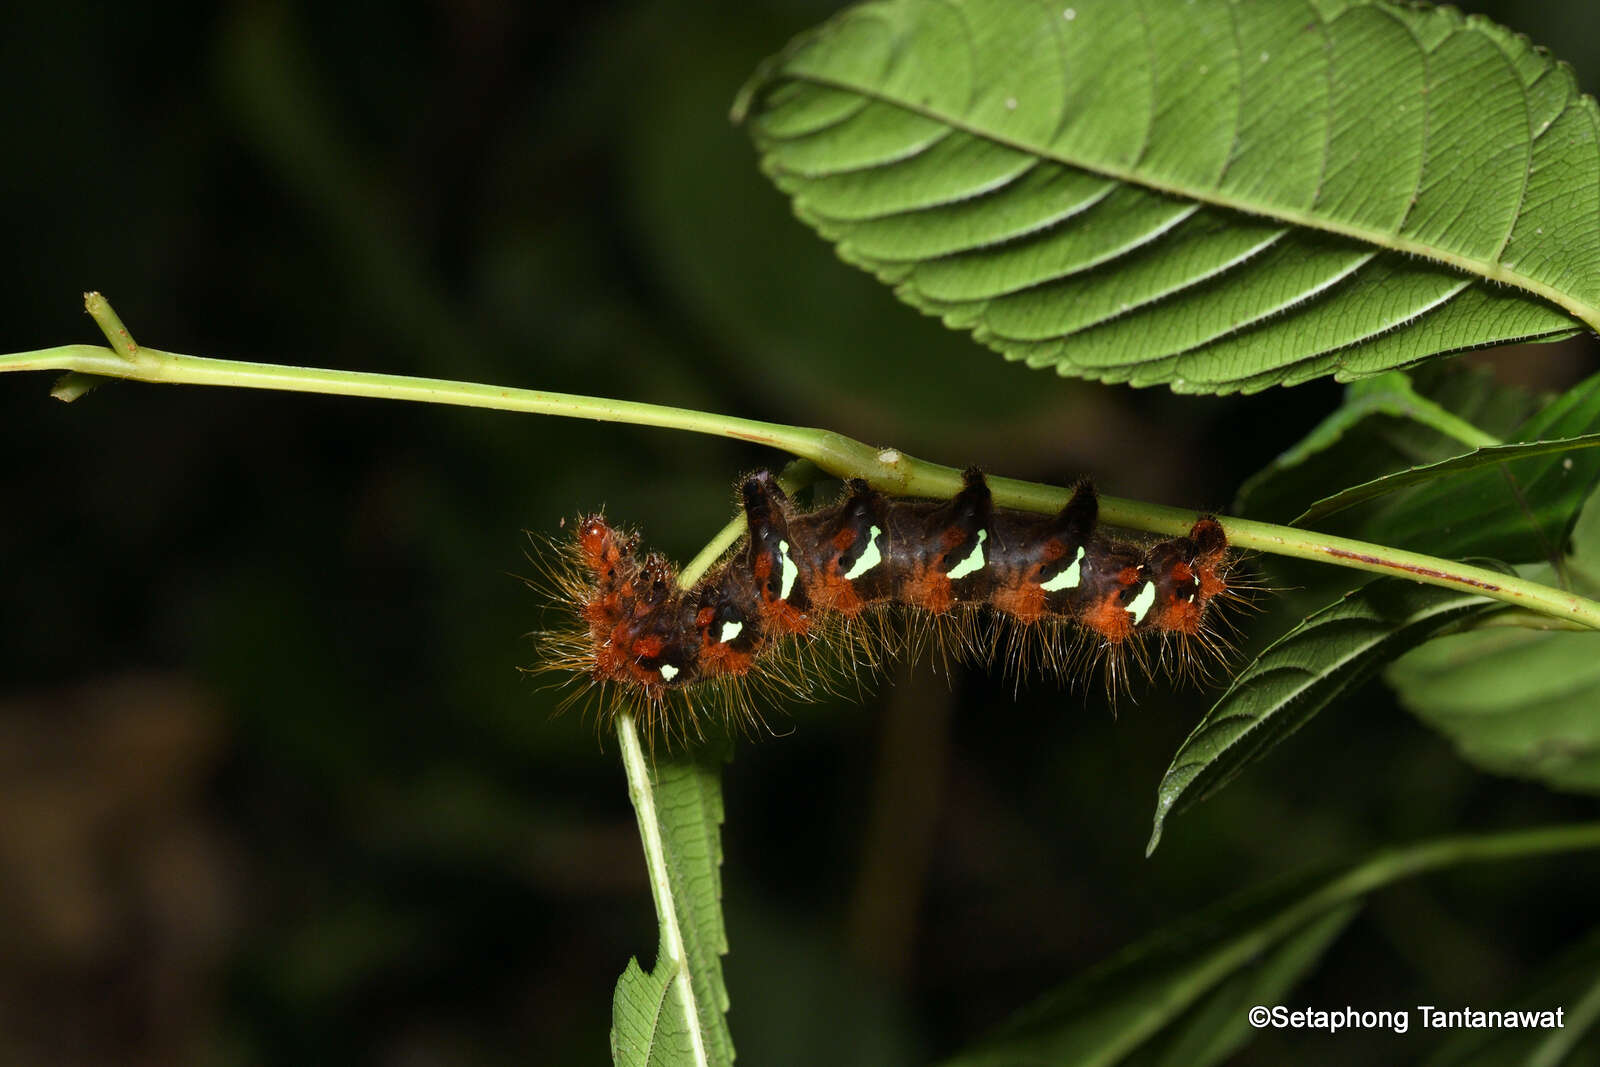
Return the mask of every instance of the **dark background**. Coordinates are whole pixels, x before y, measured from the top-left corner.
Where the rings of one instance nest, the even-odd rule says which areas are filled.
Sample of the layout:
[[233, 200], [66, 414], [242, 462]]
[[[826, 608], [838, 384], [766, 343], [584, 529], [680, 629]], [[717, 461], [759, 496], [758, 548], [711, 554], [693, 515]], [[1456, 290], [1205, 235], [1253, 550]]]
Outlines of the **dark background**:
[[[524, 675], [541, 615], [526, 540], [600, 504], [682, 560], [728, 518], [735, 477], [784, 457], [718, 439], [582, 422], [297, 395], [114, 383], [67, 407], [37, 374], [0, 382], [0, 1061], [63, 1064], [591, 1064], [605, 1062], [612, 986], [631, 954], [652, 961], [656, 929], [615, 744]], [[1091, 471], [1108, 492], [1202, 509], [1225, 507], [1239, 483], [1337, 402], [1331, 384], [1224, 401], [1092, 386], [1013, 366], [901, 305], [793, 220], [725, 112], [757, 61], [832, 10], [809, 2], [533, 5], [477, 0], [437, 4], [10, 5], [0, 22], [0, 233], [5, 234], [0, 351], [99, 341], [79, 294], [102, 289], [143, 344], [198, 355], [430, 375], [638, 399], [833, 429], [948, 463], [1061, 482]], [[740, 742], [726, 777], [725, 881], [734, 1039], [746, 1064], [894, 1064], [951, 1052], [1030, 997], [1180, 913], [1280, 873], [1428, 835], [1594, 816], [1594, 802], [1477, 774], [1374, 688], [1331, 712], [1216, 799], [1175, 822], [1155, 859], [1143, 858], [1155, 787], [1170, 755], [1215, 694], [1145, 686], [1113, 716], [1098, 693], [936, 675], [923, 663], [872, 698], [779, 711], [776, 737]], [[1569, 858], [1437, 875], [1378, 895], [1297, 1001], [1319, 1007], [1502, 1006], [1538, 965], [1589, 928], [1598, 863]], [[1571, 0], [1480, 7], [1561, 52], [1591, 89], [1600, 83], [1600, 8]], [[1263, 1037], [1250, 1063], [1410, 1060], [1428, 1041], [1411, 1036]], [[1588, 342], [1518, 352], [1498, 364], [1520, 381], [1556, 386], [1595, 366]], [[1269, 602], [1257, 637], [1285, 619]]]

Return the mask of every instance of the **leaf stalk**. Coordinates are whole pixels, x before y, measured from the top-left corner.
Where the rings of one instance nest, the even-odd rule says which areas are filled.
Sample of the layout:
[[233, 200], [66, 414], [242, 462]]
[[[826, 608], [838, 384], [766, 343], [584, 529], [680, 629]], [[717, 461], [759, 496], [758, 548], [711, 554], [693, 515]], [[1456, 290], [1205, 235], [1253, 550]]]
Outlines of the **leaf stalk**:
[[[115, 347], [71, 345], [0, 356], [0, 371], [54, 370], [155, 383], [239, 387], [430, 403], [624, 423], [714, 435], [768, 446], [807, 460], [837, 478], [859, 478], [887, 493], [937, 498], [953, 496], [962, 487], [959, 469], [919, 459], [893, 449], [880, 449], [830, 430], [786, 425], [648, 403], [442, 379], [227, 360], [179, 354], [137, 346], [103, 297], [90, 293], [88, 308]], [[1278, 525], [1221, 516], [1231, 542], [1236, 548], [1328, 563], [1480, 594], [1534, 612], [1600, 630], [1600, 602], [1509, 574], [1375, 544]], [[1109, 525], [1172, 536], [1185, 534], [1195, 519], [1193, 511], [1103, 495], [1099, 515]], [[1068, 489], [998, 477], [989, 481], [997, 505], [1047, 513], [1063, 507], [1070, 494]], [[57, 391], [79, 380], [68, 375]]]

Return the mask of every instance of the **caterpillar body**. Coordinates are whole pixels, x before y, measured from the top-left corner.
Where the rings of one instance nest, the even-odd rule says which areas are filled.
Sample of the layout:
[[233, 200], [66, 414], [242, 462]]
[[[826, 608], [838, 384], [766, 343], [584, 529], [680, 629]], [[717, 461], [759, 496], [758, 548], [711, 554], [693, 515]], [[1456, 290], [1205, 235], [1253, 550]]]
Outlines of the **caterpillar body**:
[[[691, 713], [717, 706], [759, 722], [760, 710], [752, 694], [763, 689], [804, 697], [817, 687], [817, 675], [848, 675], [931, 633], [964, 659], [1002, 660], [1019, 675], [1033, 659], [1061, 675], [1093, 657], [1105, 657], [1113, 688], [1125, 677], [1128, 660], [1150, 673], [1154, 662], [1186, 670], [1226, 644], [1208, 624], [1217, 598], [1230, 596], [1228, 539], [1217, 520], [1202, 516], [1186, 535], [1144, 546], [1103, 536], [1097, 529], [1098, 502], [1090, 482], [1079, 482], [1064, 509], [1052, 516], [996, 507], [980, 470], [966, 470], [963, 490], [948, 502], [886, 497], [855, 479], [837, 504], [805, 513], [794, 508], [773, 475], [763, 469], [745, 479], [739, 488], [748, 534], [721, 563], [689, 588], [679, 587], [672, 564], [658, 554], [637, 557], [637, 537], [616, 529], [600, 514], [582, 518], [557, 581], [561, 595], [577, 608], [575, 625], [546, 635], [546, 667], [577, 672], [640, 713], [645, 727], [677, 728], [664, 709], [676, 699]], [[896, 624], [881, 610], [895, 604], [909, 609]]]

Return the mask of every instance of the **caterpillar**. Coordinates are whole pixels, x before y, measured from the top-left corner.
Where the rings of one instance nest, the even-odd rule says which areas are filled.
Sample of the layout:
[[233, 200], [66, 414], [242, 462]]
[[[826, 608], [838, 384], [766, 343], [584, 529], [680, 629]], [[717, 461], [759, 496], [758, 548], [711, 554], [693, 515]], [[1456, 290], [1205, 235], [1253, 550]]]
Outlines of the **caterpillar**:
[[[613, 527], [600, 513], [583, 517], [553, 576], [559, 597], [577, 609], [567, 625], [545, 633], [545, 668], [573, 672], [610, 696], [608, 707], [632, 707], [647, 730], [679, 728], [667, 707], [681, 703], [696, 730], [701, 708], [719, 708], [736, 720], [761, 722], [759, 695], [806, 697], [837, 682], [931, 637], [959, 658], [1002, 663], [1019, 678], [1035, 660], [1059, 676], [1104, 657], [1112, 689], [1126, 683], [1129, 660], [1149, 674], [1158, 665], [1183, 672], [1221, 656], [1227, 643], [1210, 624], [1218, 598], [1237, 598], [1226, 577], [1232, 562], [1224, 529], [1213, 517], [1200, 517], [1187, 535], [1144, 545], [1104, 537], [1097, 529], [1098, 499], [1090, 481], [1079, 481], [1059, 514], [1043, 515], [995, 506], [981, 470], [968, 468], [959, 494], [947, 501], [887, 497], [854, 479], [836, 504], [808, 512], [796, 510], [770, 470], [756, 471], [738, 486], [748, 532], [722, 562], [689, 588], [679, 587], [673, 566], [658, 553], [637, 557], [638, 536]], [[893, 616], [883, 610], [897, 604], [910, 610]]]

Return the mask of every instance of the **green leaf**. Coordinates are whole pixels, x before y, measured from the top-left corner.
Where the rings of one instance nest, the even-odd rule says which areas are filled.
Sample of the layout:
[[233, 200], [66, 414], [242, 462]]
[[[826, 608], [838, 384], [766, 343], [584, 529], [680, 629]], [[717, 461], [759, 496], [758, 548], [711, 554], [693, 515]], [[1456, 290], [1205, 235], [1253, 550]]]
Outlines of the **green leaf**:
[[1562, 789], [1600, 793], [1600, 632], [1549, 632], [1508, 628], [1453, 635], [1433, 640], [1390, 667], [1387, 677], [1405, 706], [1426, 723], [1454, 741], [1464, 759], [1490, 772], [1534, 779]]
[[1452, 363], [1427, 370], [1413, 377], [1405, 372], [1393, 371], [1348, 385], [1341, 405], [1300, 440], [1243, 483], [1235, 499], [1236, 514], [1284, 524], [1319, 499], [1356, 482], [1459, 454], [1464, 434], [1455, 428], [1463, 424], [1479, 437], [1474, 447], [1498, 443], [1526, 417], [1531, 405], [1523, 391], [1498, 387], [1491, 369]]
[[1015, 359], [1065, 374], [1194, 392], [1252, 391], [1332, 374], [1347, 380], [1481, 344], [1559, 338], [1600, 322], [1600, 114], [1565, 67], [1487, 19], [1377, 0], [1289, 0], [1261, 5], [1225, 0], [1077, 0], [1070, 6], [991, 0], [889, 0], [855, 6], [799, 39], [760, 69], [735, 102], [735, 119], [748, 117], [764, 169], [844, 259], [874, 273], [907, 302]]
[[[875, 280], [842, 270], [831, 250], [795, 222], [786, 202], [751, 164], [748, 141], [737, 131], [706, 119], [726, 104], [728, 89], [748, 73], [749, 62], [795, 25], [766, 4], [628, 4], [617, 12], [618, 37], [608, 33], [593, 42], [605, 60], [573, 62], [615, 99], [600, 114], [617, 115], [612, 133], [624, 174], [617, 210], [630, 210], [627, 229], [676, 316], [695, 323], [705, 352], [699, 364], [661, 361], [656, 373], [698, 373], [696, 389], [652, 378], [646, 392], [706, 398], [712, 382], [781, 398], [788, 421], [871, 428], [876, 438], [916, 447], [919, 434], [937, 425], [950, 454], [982, 454], [984, 438], [1075, 400], [1067, 390], [1040, 390], [1025, 374], [970, 375], [974, 351], [969, 339], [906, 312]], [[597, 306], [593, 312], [620, 327], [627, 312]], [[903, 353], [918, 353], [918, 374], [904, 375]], [[592, 97], [588, 84], [568, 91]], [[641, 349], [638, 358], [658, 365]]]
[[1563, 1008], [1558, 1029], [1483, 1029], [1459, 1031], [1425, 1062], [1426, 1067], [1502, 1067], [1513, 1064], [1535, 1067], [1592, 1064], [1600, 1059], [1600, 929], [1572, 948], [1530, 984], [1528, 992], [1503, 1005], [1506, 1009], [1540, 1012]]
[[[1538, 780], [1555, 788], [1600, 793], [1600, 644], [1600, 632], [1559, 632], [1499, 627], [1436, 638], [1389, 666], [1386, 676], [1404, 705], [1422, 720], [1452, 740], [1464, 758], [1487, 771]], [[1600, 586], [1600, 492], [1591, 496], [1575, 526], [1563, 569], [1574, 590], [1591, 596]], [[1535, 567], [1531, 576], [1555, 584], [1554, 567]]]
[[720, 962], [728, 947], [721, 909], [720, 870], [722, 859], [720, 829], [723, 818], [720, 778], [724, 754], [718, 751], [673, 752], [657, 763], [644, 755], [629, 717], [623, 716], [618, 728], [661, 927], [655, 968], [648, 974], [632, 959], [619, 980], [614, 994], [611, 1042], [613, 1061], [619, 1067], [726, 1067], [734, 1062], [734, 1050], [725, 1015], [730, 1003]]
[[[946, 1067], [1041, 1067], [1046, 1064], [1105, 1065], [1120, 1063], [1192, 1011], [1157, 1049], [1172, 1063], [1201, 1063], [1234, 1047], [1227, 1027], [1206, 1028], [1202, 1019], [1232, 996], [1248, 1000], [1247, 990], [1254, 982], [1268, 1005], [1276, 1000], [1265, 994], [1288, 988], [1350, 916], [1347, 909], [1371, 892], [1401, 879], [1463, 863], [1520, 859], [1546, 853], [1600, 846], [1600, 823], [1439, 840], [1386, 850], [1338, 872], [1315, 872], [1235, 896], [1185, 918], [1135, 944], [1036, 1001], [978, 1045], [947, 1062]], [[1190, 1060], [1175, 1057], [1190, 1049], [1202, 1058]]]
[[1402, 371], [1392, 371], [1350, 384], [1346, 389], [1344, 401], [1339, 408], [1295, 445], [1278, 457], [1278, 463], [1284, 466], [1293, 466], [1337, 444], [1349, 429], [1366, 419], [1376, 415], [1385, 415], [1408, 420], [1430, 428], [1445, 437], [1477, 447], [1486, 447], [1499, 443], [1498, 439], [1418, 392], [1409, 375]]
[[1155, 852], [1169, 814], [1205, 799], [1338, 698], [1370, 678], [1378, 669], [1462, 618], [1484, 609], [1488, 602], [1471, 594], [1394, 579], [1379, 579], [1310, 616], [1270, 646], [1242, 672], [1181, 745], [1161, 780], [1148, 852]]
[[1600, 433], [1579, 436], [1486, 447], [1437, 463], [1417, 466], [1365, 482], [1319, 500], [1294, 520], [1290, 525], [1310, 525], [1328, 516], [1373, 499], [1417, 485], [1433, 483], [1446, 476], [1470, 472], [1524, 458], [1559, 455], [1600, 446]]
[[[1528, 458], [1507, 459], [1508, 454], [1487, 450], [1489, 457], [1504, 460], [1488, 470], [1471, 460], [1435, 468], [1436, 476], [1409, 493], [1381, 501], [1356, 529], [1358, 536], [1395, 547], [1416, 549], [1440, 556], [1484, 555], [1515, 563], [1550, 559], [1560, 552], [1577, 514], [1600, 476], [1600, 450], [1586, 449], [1549, 452], [1537, 447]], [[1585, 438], [1600, 432], [1600, 375], [1595, 375], [1553, 400], [1515, 430], [1509, 443], [1524, 444]]]

